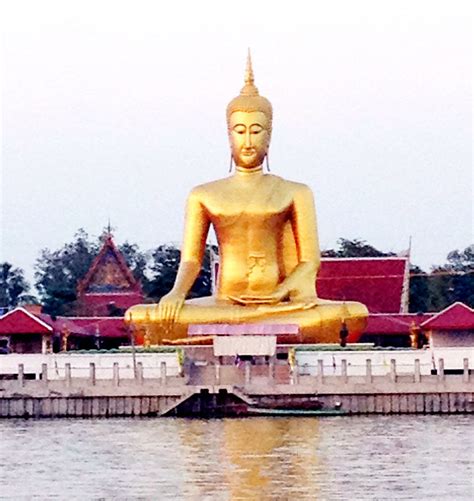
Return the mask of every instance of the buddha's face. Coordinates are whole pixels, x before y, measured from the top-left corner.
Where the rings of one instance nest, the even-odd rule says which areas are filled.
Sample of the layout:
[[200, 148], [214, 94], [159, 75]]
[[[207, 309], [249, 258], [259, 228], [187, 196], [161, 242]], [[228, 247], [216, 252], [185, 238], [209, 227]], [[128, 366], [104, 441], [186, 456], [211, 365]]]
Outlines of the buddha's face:
[[237, 111], [231, 114], [229, 124], [229, 134], [232, 156], [236, 165], [243, 168], [252, 168], [261, 166], [267, 153], [270, 141], [269, 121], [265, 114], [259, 111], [247, 112]]

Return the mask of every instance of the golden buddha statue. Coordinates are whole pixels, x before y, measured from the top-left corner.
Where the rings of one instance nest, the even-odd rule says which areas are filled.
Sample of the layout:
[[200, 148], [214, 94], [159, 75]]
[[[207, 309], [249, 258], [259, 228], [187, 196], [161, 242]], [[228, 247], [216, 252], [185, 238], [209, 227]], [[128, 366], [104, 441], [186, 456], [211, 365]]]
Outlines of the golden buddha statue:
[[[268, 154], [272, 128], [272, 107], [270, 102], [260, 95], [254, 83], [254, 77], [249, 53], [245, 77], [245, 84], [239, 95], [230, 102], [227, 108], [228, 133], [235, 170], [233, 174], [225, 178], [195, 187], [190, 193], [187, 204], [181, 260], [174, 287], [157, 305], [135, 305], [126, 312], [126, 320], [136, 328], [147, 331], [153, 343], [173, 342], [178, 343], [192, 343], [194, 338], [187, 338], [188, 325], [192, 324], [221, 323], [260, 323], [299, 324], [302, 343], [325, 343], [338, 342], [342, 324], [351, 333], [359, 333], [364, 329], [368, 312], [362, 303], [329, 301], [316, 297], [316, 277], [320, 262], [320, 255], [315, 211], [312, 193], [308, 186], [263, 172], [263, 163]], [[208, 232], [212, 224], [218, 240], [220, 262], [217, 288], [215, 296], [185, 300], [200, 271]]]

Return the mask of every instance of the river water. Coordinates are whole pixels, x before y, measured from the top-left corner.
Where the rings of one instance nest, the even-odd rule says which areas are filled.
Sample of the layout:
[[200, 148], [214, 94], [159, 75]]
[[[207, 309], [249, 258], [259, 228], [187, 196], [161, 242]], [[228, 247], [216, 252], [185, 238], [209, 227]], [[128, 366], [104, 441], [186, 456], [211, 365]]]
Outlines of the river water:
[[311, 418], [256, 418], [203, 420], [193, 419], [114, 419], [0, 420], [0, 499], [119, 499], [264, 500], [268, 499], [357, 500], [474, 500], [474, 416], [447, 416], [394, 416]]

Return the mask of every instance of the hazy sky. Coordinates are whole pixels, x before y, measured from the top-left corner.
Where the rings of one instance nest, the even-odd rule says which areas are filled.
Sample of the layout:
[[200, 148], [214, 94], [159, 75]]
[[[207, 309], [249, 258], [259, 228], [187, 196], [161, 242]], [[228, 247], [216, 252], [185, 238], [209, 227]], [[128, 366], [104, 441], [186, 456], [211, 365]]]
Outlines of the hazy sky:
[[256, 84], [274, 105], [274, 131], [270, 153], [271, 170], [278, 175], [308, 184], [315, 192], [322, 248], [333, 247], [339, 237], [363, 239], [383, 250], [403, 251], [412, 235], [412, 261], [427, 269], [431, 264], [442, 263], [450, 250], [473, 243], [472, 110], [472, 14], [469, 1], [284, 2], [244, 1], [235, 2], [55, 1], [13, 1], [2, 3], [2, 154], [1, 259], [25, 268], [30, 278], [41, 247], [58, 248], [80, 227], [97, 236], [111, 217], [118, 243], [128, 239], [146, 249], [181, 240], [183, 211], [187, 194], [192, 186], [227, 175], [229, 158], [224, 107], [241, 89], [247, 46], [252, 47]]

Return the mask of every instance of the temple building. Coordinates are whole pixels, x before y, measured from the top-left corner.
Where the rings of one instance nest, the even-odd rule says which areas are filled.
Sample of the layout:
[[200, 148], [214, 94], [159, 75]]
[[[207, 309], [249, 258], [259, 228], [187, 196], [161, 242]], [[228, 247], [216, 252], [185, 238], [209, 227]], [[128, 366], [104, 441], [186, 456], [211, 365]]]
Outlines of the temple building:
[[86, 317], [96, 317], [123, 316], [124, 312], [131, 306], [138, 304], [144, 300], [141, 284], [134, 277], [123, 256], [114, 243], [112, 235], [110, 233], [106, 238], [102, 247], [84, 278], [79, 283], [77, 289], [77, 304], [76, 311], [79, 316]]
[[426, 332], [430, 340], [431, 347], [474, 347], [474, 310], [461, 302], [456, 302], [438, 313], [432, 316], [421, 324], [421, 328]]
[[75, 316], [59, 317], [43, 314], [40, 307], [18, 307], [0, 317], [0, 350], [22, 353], [42, 353], [74, 350], [79, 349], [109, 349], [130, 344], [130, 333], [122, 319], [126, 308], [144, 301], [141, 285], [134, 277], [125, 260], [113, 241], [113, 237], [109, 234], [106, 238], [101, 249], [84, 278], [78, 284]]
[[9, 352], [18, 353], [48, 353], [52, 348], [54, 329], [50, 324], [42, 320], [41, 316], [38, 312], [35, 314], [22, 307], [17, 307], [0, 317], [0, 353], [5, 353]]
[[[373, 258], [322, 258], [317, 283], [317, 290], [320, 297], [343, 301], [359, 301], [367, 305], [369, 312], [367, 327], [361, 336], [349, 338], [347, 342], [359, 342], [372, 343], [377, 346], [418, 347], [429, 342], [435, 346], [474, 346], [474, 310], [461, 303], [456, 303], [438, 313], [409, 313], [409, 257], [377, 257]], [[131, 344], [131, 334], [124, 322], [123, 316], [125, 309], [144, 302], [144, 296], [141, 285], [135, 278], [115, 244], [112, 235], [108, 235], [87, 273], [77, 286], [77, 303], [75, 316], [55, 317], [42, 313], [38, 306], [16, 308], [0, 316], [0, 352], [43, 353], [84, 349], [109, 349]], [[143, 344], [143, 338], [137, 335], [136, 344]], [[214, 262], [214, 271], [218, 273], [218, 263]]]

